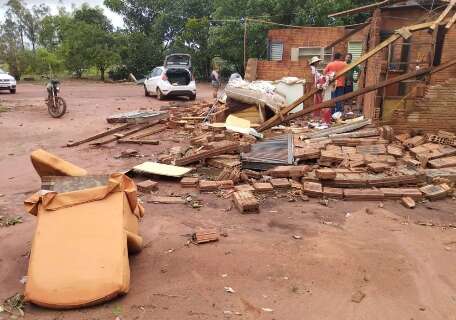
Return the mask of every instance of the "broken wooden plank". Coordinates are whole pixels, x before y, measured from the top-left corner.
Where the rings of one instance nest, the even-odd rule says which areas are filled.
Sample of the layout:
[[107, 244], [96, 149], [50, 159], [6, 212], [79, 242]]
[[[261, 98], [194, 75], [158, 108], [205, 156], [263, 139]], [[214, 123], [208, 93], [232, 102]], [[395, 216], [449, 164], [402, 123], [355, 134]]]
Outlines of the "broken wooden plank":
[[161, 126], [154, 128], [148, 131], [135, 135], [129, 138], [132, 139], [141, 139], [148, 136], [161, 132], [164, 132], [162, 131], [166, 130], [166, 126]]
[[237, 209], [242, 213], [257, 213], [259, 210], [259, 202], [250, 191], [236, 191], [235, 193], [234, 191], [232, 198], [233, 198], [233, 202]]
[[123, 134], [115, 135], [111, 138], [106, 140], [93, 143], [89, 144], [91, 145], [98, 146], [106, 144], [134, 134], [150, 127], [154, 125], [155, 124], [145, 124], [129, 131]]
[[456, 4], [456, 0], [451, 0], [449, 4], [447, 6], [442, 12], [439, 16], [430, 27], [431, 30], [435, 30], [437, 27], [446, 17]]
[[396, 2], [401, 2], [404, 0], [383, 0], [383, 1], [366, 5], [339, 12], [330, 14], [329, 13], [328, 18], [334, 18], [339, 17], [361, 13], [374, 11], [376, 9], [382, 6], [387, 5], [393, 4]]
[[199, 152], [179, 159], [176, 159], [175, 163], [179, 166], [181, 165], [185, 165], [206, 159], [212, 157], [226, 153], [232, 152], [238, 150], [239, 146], [239, 143], [235, 143], [231, 142], [218, 147], [214, 147], [213, 149], [202, 151]]
[[186, 204], [186, 200], [176, 196], [156, 196], [154, 195], [148, 198], [147, 201], [148, 203], [163, 204]]
[[105, 131], [94, 135], [85, 139], [70, 143], [67, 144], [67, 147], [72, 147], [80, 145], [91, 141], [96, 140], [121, 131], [125, 130], [134, 125], [131, 124], [125, 124], [118, 127], [111, 129]]
[[141, 144], [148, 145], [157, 145], [160, 143], [159, 140], [138, 139], [119, 139], [118, 138], [117, 143], [124, 144], [136, 144], [143, 145]]

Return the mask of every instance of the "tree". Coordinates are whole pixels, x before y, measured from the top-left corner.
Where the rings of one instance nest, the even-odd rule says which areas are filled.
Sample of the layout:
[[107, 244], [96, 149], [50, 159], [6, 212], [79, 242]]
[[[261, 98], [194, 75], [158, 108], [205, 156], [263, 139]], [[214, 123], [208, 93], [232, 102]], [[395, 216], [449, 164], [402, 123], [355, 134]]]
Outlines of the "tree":
[[73, 22], [72, 27], [65, 32], [64, 39], [59, 49], [59, 53], [64, 57], [64, 63], [66, 68], [80, 78], [85, 70], [89, 68], [92, 64], [89, 48], [92, 43], [89, 37], [94, 27], [84, 22], [78, 22], [80, 23]]
[[56, 51], [65, 39], [65, 34], [72, 28], [73, 20], [70, 14], [62, 7], [56, 15], [51, 15], [44, 17], [41, 23], [41, 28], [38, 39], [39, 39], [39, 45], [40, 45], [50, 51]]
[[87, 36], [90, 37], [91, 41], [89, 48], [89, 53], [92, 62], [97, 68], [100, 72], [100, 80], [105, 81], [105, 72], [107, 69], [120, 61], [120, 57], [117, 51], [116, 43], [115, 39], [112, 34], [108, 33], [103, 30], [97, 28], [93, 28], [91, 34]]
[[20, 35], [20, 29], [17, 23], [13, 20], [11, 12], [7, 12], [5, 20], [0, 26], [0, 61], [2, 61], [8, 65], [9, 72], [17, 79], [20, 79], [22, 72], [26, 69], [27, 65], [24, 53], [24, 48], [22, 47], [22, 43]]
[[113, 27], [111, 23], [108, 18], [104, 15], [103, 10], [99, 7], [91, 7], [86, 3], [85, 3], [80, 7], [74, 11], [73, 16], [74, 20], [78, 22], [84, 22], [88, 24], [96, 26], [102, 30], [106, 32], [113, 32]]
[[8, 10], [18, 26], [19, 33], [21, 38], [22, 48], [25, 49], [25, 43], [24, 36], [29, 40], [32, 47], [32, 51], [35, 52], [39, 34], [41, 29], [41, 22], [45, 16], [49, 15], [49, 7], [43, 4], [38, 5], [34, 5], [31, 10], [26, 7], [21, 0], [9, 0], [7, 4]]

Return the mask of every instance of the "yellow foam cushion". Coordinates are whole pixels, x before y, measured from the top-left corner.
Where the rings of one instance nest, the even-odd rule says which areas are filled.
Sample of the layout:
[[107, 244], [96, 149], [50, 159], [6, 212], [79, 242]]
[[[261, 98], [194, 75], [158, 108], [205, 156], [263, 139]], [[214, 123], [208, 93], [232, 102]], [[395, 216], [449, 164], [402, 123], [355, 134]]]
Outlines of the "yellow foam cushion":
[[37, 149], [31, 153], [31, 160], [34, 167], [40, 177], [47, 176], [82, 176], [87, 175], [87, 171], [46, 151], [41, 149]]
[[30, 213], [36, 215], [38, 220], [30, 257], [27, 282], [25, 290], [26, 300], [41, 306], [61, 309], [85, 306], [99, 303], [128, 292], [130, 279], [128, 252], [139, 252], [142, 247], [142, 238], [138, 235], [139, 218], [143, 213], [142, 207], [135, 201], [136, 191], [134, 184], [128, 177], [118, 174], [113, 174], [107, 186], [59, 194], [52, 193], [34, 195], [26, 201], [26, 206]]

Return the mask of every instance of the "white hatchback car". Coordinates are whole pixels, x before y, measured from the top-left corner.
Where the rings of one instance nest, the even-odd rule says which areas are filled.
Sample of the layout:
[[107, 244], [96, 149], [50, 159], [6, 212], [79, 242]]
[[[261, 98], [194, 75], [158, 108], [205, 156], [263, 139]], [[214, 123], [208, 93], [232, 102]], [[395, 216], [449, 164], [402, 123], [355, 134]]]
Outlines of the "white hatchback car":
[[187, 96], [191, 100], [196, 100], [196, 84], [192, 73], [191, 58], [189, 54], [170, 54], [165, 59], [164, 66], [154, 68], [151, 73], [144, 82], [144, 86], [145, 96], [155, 95], [160, 101], [165, 97]]
[[0, 90], [9, 90], [11, 94], [15, 94], [16, 92], [16, 81], [14, 77], [10, 75], [6, 72], [1, 69], [0, 70]]

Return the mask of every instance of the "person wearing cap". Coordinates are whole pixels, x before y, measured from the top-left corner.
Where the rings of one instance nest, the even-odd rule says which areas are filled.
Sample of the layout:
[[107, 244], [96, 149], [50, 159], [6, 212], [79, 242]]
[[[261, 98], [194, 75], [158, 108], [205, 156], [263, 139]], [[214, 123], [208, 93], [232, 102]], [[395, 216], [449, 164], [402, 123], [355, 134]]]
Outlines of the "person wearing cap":
[[[317, 105], [323, 102], [323, 90], [327, 83], [327, 78], [318, 71], [317, 68], [319, 64], [322, 60], [319, 57], [315, 56], [310, 59], [309, 64], [314, 84], [316, 88], [321, 89], [316, 93], [314, 95], [314, 105]], [[320, 119], [327, 123], [331, 123], [331, 113], [327, 108], [322, 110], [318, 110], [313, 113], [314, 118]]]

